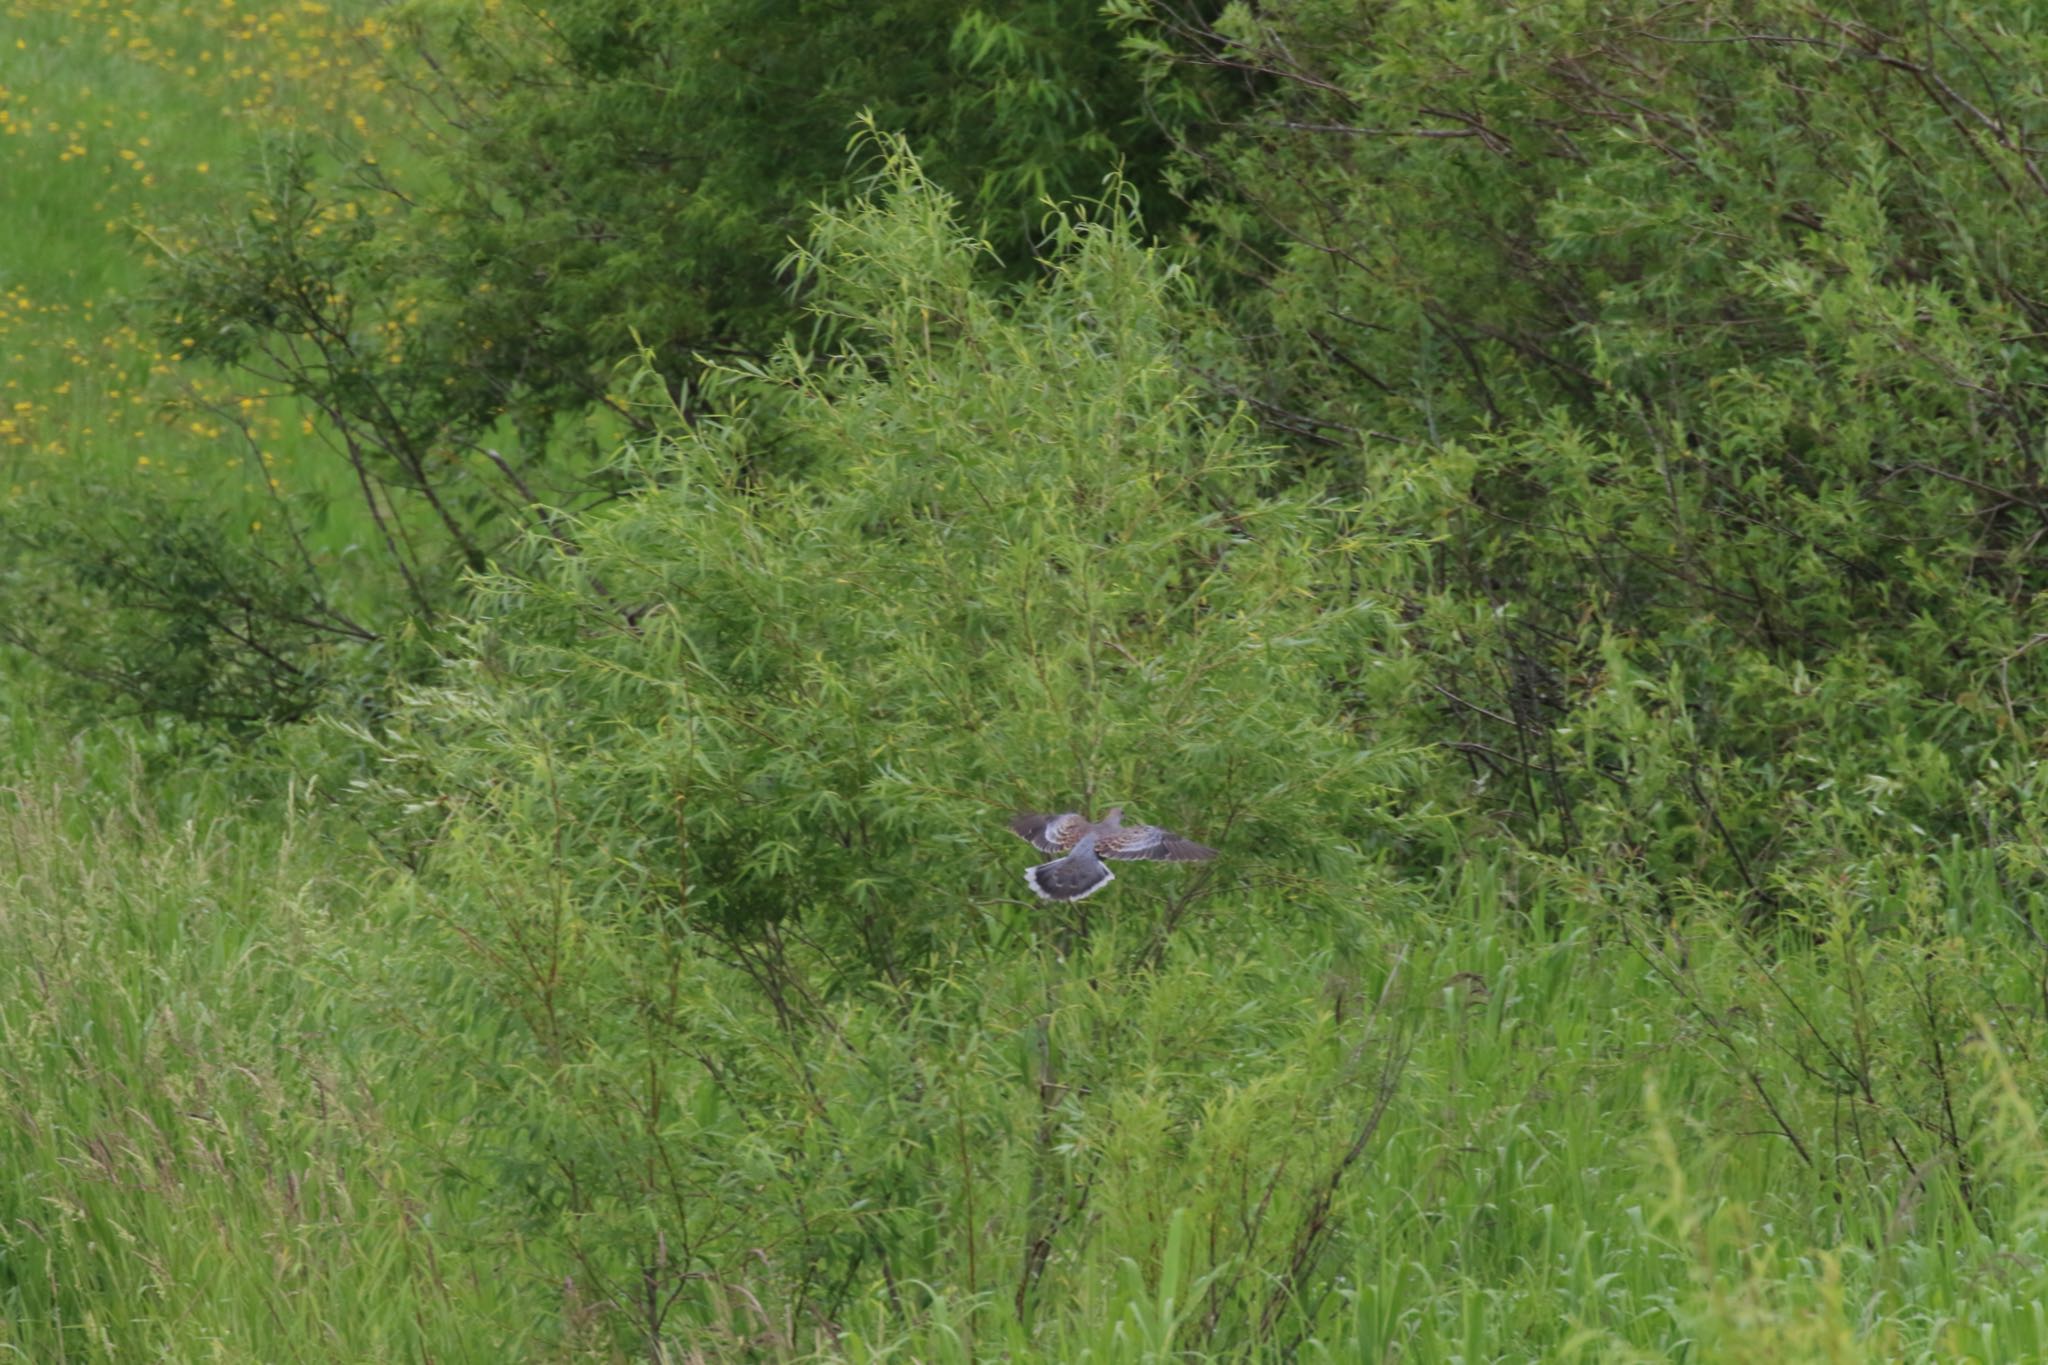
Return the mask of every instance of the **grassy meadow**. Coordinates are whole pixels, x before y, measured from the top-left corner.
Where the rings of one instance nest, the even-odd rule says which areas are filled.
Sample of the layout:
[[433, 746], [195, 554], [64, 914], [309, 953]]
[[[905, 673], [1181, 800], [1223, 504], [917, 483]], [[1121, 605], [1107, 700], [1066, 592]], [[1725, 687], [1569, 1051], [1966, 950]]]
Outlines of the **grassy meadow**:
[[[1860, 778], [1788, 759], [1785, 787], [1811, 786], [1813, 858], [1776, 874], [1767, 915], [1716, 879], [1640, 876], [1657, 814], [1534, 851], [1486, 812], [1490, 768], [1336, 709], [1338, 692], [1388, 712], [1428, 678], [1393, 647], [1424, 609], [1320, 610], [1343, 583], [1363, 604], [1452, 524], [1424, 473], [1391, 472], [1342, 516], [1329, 485], [1277, 488], [1270, 441], [1184, 383], [1179, 268], [1131, 242], [1110, 208], [1075, 215], [1027, 302], [1000, 291], [902, 149], [882, 140], [881, 191], [822, 213], [811, 264], [865, 357], [733, 362], [703, 386], [783, 425], [757, 446], [739, 421], [667, 420], [627, 464], [647, 496], [576, 522], [577, 542], [475, 576], [476, 611], [431, 641], [446, 668], [396, 685], [389, 706], [231, 738], [163, 717], [81, 712], [63, 680], [25, 652], [0, 653], [0, 1360], [81, 1361], [2017, 1361], [2048, 1358], [2048, 906], [2026, 695], [1998, 700], [1995, 666], [1955, 706], [2008, 716], [1974, 770], [1924, 779], [2004, 823], [1915, 824], [1918, 749]], [[367, 6], [0, 2], [0, 518], [54, 484], [230, 509], [253, 538], [293, 498], [318, 563], [345, 568], [377, 534], [311, 406], [191, 359], [151, 323], [146, 300], [194, 214], [242, 193], [266, 139], [293, 128], [402, 162], [419, 150], [387, 68], [394, 37]], [[1127, 794], [1132, 810], [1223, 848], [1213, 872], [1133, 862], [1084, 907], [1027, 901], [1006, 808]], [[1635, 672], [1610, 641], [1611, 714], [1665, 736], [1695, 724], [1683, 669]], [[1736, 772], [1622, 757], [1615, 788], [1713, 790]], [[1713, 847], [1720, 817], [1709, 811], [1672, 840]], [[1853, 664], [1797, 682], [1821, 706]], [[607, 626], [616, 602], [665, 604]]]

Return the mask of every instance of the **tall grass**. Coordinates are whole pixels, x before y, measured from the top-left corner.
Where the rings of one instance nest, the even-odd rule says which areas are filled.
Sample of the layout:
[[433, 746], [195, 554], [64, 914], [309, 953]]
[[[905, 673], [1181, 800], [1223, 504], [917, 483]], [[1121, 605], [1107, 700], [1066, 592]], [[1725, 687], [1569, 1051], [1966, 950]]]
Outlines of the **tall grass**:
[[326, 981], [363, 943], [375, 916], [348, 852], [309, 827], [296, 802], [252, 817], [218, 789], [178, 824], [163, 819], [138, 763], [110, 774], [61, 757], [0, 787], [0, 1063], [6, 1095], [0, 1118], [0, 1352], [31, 1361], [134, 1359], [466, 1359], [487, 1343], [517, 1344], [509, 1285], [440, 1245], [462, 1205], [399, 1154], [409, 1101], [375, 1086], [356, 1004], [336, 995]]
[[[691, 1282], [655, 1346], [606, 1325], [637, 1307], [631, 1288], [591, 1277], [608, 1259], [580, 1238], [643, 1238], [634, 1209], [595, 1207], [572, 1235], [516, 1194], [521, 1163], [565, 1154], [563, 1122], [589, 1121], [575, 1088], [521, 1060], [508, 1007], [463, 973], [461, 933], [401, 878], [377, 874], [316, 801], [237, 811], [227, 789], [185, 792], [186, 819], [165, 822], [139, 765], [45, 755], [0, 791], [0, 1036], [7, 1094], [0, 1130], [0, 1342], [21, 1359], [545, 1359], [1158, 1360], [1174, 1358], [2030, 1359], [2048, 1350], [2038, 1030], [1993, 1012], [2038, 984], [2039, 965], [2001, 934], [1762, 947], [1708, 921], [1649, 930], [1612, 906], [1525, 890], [1478, 851], [1414, 904], [1356, 909], [1312, 933], [1253, 932], [1221, 959], [1186, 941], [1155, 970], [1129, 972], [1130, 928], [1105, 928], [1084, 953], [966, 959], [910, 996], [834, 1008], [824, 1037], [792, 1041], [713, 966], [691, 1001], [698, 1033], [774, 1050], [810, 1076], [824, 1128], [775, 1138], [700, 1089], [671, 1120], [726, 1133], [724, 1182], [679, 1227], [748, 1224], [748, 1256]], [[924, 1233], [892, 1243], [893, 1279], [855, 1297], [827, 1328], [755, 1293], [747, 1266], [778, 1255], [792, 1195], [787, 1164], [824, 1141], [848, 1202], [807, 1209], [812, 1233], [861, 1228], [860, 1182], [916, 1205]], [[1829, 1048], [1870, 1047], [1879, 1084], [1926, 1085], [1925, 1003], [1982, 1020], [1942, 1081], [1969, 1141], [1949, 1149], [1914, 1127], [1905, 1096], [1827, 1070]], [[1019, 1308], [1033, 1199], [1050, 1179], [1082, 1202]], [[1984, 862], [1962, 851], [1924, 869], [1957, 914], [1997, 913], [2004, 903]], [[1289, 1250], [1325, 1217], [1332, 1229], [1329, 1273], [1275, 1277]], [[1298, 1325], [1282, 1337], [1229, 1336], [1272, 1306]]]

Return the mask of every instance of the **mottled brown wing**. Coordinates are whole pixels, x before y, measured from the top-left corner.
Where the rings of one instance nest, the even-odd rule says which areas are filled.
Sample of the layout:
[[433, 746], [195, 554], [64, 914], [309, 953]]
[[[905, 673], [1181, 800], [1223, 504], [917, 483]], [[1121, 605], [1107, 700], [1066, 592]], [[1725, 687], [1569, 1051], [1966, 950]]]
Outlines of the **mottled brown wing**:
[[1216, 857], [1216, 851], [1155, 826], [1142, 825], [1125, 827], [1098, 839], [1097, 852], [1102, 858], [1128, 860], [1205, 861]]
[[1071, 812], [1051, 814], [1020, 812], [1009, 823], [1012, 831], [1042, 851], [1050, 853], [1064, 853], [1072, 849], [1088, 824], [1079, 814]]

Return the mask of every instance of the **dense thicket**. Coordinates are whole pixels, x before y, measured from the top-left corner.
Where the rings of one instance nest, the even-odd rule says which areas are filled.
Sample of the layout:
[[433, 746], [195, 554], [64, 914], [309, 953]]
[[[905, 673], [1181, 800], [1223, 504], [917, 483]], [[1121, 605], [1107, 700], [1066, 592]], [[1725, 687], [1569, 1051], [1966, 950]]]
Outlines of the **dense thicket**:
[[[1774, 864], [1741, 845], [1739, 815], [1779, 795], [1694, 700], [1761, 667], [1698, 652], [1701, 677], [1644, 675], [1626, 640], [1599, 639], [1604, 667], [1544, 747], [1597, 764], [1622, 796], [1568, 812], [1607, 843], [1547, 845], [1514, 823], [1516, 800], [1417, 745], [1438, 727], [1446, 617], [1463, 609], [1471, 658], [1495, 607], [1424, 587], [1446, 545], [1410, 486], [1334, 492], [1345, 477], [1282, 467], [1243, 414], [1204, 400], [1181, 362], [1206, 350], [1176, 268], [1131, 242], [1128, 222], [1069, 220], [1049, 278], [1019, 295], [982, 281], [947, 200], [898, 148], [874, 196], [821, 218], [807, 267], [849, 353], [723, 370], [714, 391], [731, 421], [681, 424], [625, 462], [645, 489], [619, 510], [579, 520], [534, 571], [491, 576], [444, 686], [414, 695], [383, 745], [383, 809], [432, 818], [422, 892], [451, 923], [502, 1028], [460, 1065], [519, 1119], [507, 1201], [554, 1210], [553, 1235], [591, 1282], [651, 1284], [705, 1316], [742, 1277], [769, 1315], [909, 1322], [955, 1310], [899, 1283], [966, 1260], [979, 1320], [1043, 1345], [1076, 1324], [1036, 1320], [1036, 1303], [1087, 1301], [1122, 1254], [1206, 1286], [1199, 1341], [1225, 1353], [1330, 1329], [1331, 1279], [1391, 1193], [1366, 1155], [1410, 1070], [1409, 953], [1430, 955], [1417, 1000], [1461, 998], [1456, 943], [1417, 916], [1450, 865], [1504, 866], [1540, 937], [1557, 898], [1605, 907], [1619, 949], [1747, 1086], [1729, 1120], [1784, 1145], [1780, 1178], [1819, 1203], [1954, 1165], [1960, 1206], [2005, 1199], [1992, 1110], [1960, 1088], [1952, 1060], [1971, 1008], [1989, 1005], [2029, 1048], [2041, 1030], [2034, 974], [1972, 980], [1937, 955], [1899, 962], [1868, 935], [1989, 931], [1987, 888], [2039, 875], [2030, 837], [1926, 862], [1931, 834], [1903, 838], [1845, 792], [1786, 807]], [[1052, 910], [1023, 898], [1003, 812], [1052, 792], [1058, 805], [1125, 803], [1229, 846], [1215, 877], [1126, 873], [1118, 901]], [[1730, 963], [1695, 972], [1684, 937], [1726, 934], [1773, 891], [1798, 936], [1825, 934], [1847, 994], [1738, 1022]], [[1097, 1176], [1140, 1159], [1156, 1201], [1142, 1252], [1091, 1230]], [[1874, 732], [1875, 694], [1824, 674], [1811, 724], [1838, 747]], [[1183, 993], [1216, 962], [1263, 963], [1228, 1024]], [[1791, 1055], [1820, 1089], [1774, 1090], [1743, 1058], [1766, 1046]], [[1157, 1096], [1142, 1059], [1169, 1036], [1205, 1053]], [[1452, 450], [1405, 481], [1441, 498], [1462, 465]], [[1211, 1186], [1246, 1142], [1264, 1152], [1258, 1182]], [[1548, 792], [1570, 791], [1571, 760], [1521, 752]], [[1845, 1100], [1869, 1122], [1816, 1129], [1813, 1105]], [[1297, 1149], [1252, 1116], [1278, 1106], [1305, 1139]], [[966, 1156], [925, 1136], [948, 1121], [976, 1135]], [[756, 1183], [744, 1224], [726, 1218], [735, 1180]], [[1032, 1087], [990, 1084], [1002, 1047]], [[741, 1277], [747, 1244], [777, 1249]], [[659, 1338], [663, 1317], [624, 1317]]]
[[1962, 839], [2002, 842], [2027, 810], [2038, 745], [2026, 713], [2042, 673], [2043, 416], [2048, 416], [2048, 255], [2039, 135], [2048, 42], [2023, 7], [1859, 6], [1852, 17], [1801, 4], [1709, 3], [1485, 9], [1422, 4], [1280, 4], [1208, 27], [1164, 4], [1151, 10], [1153, 59], [1258, 73], [1266, 92], [1249, 117], [1216, 116], [1191, 154], [1211, 177], [1209, 263], [1257, 278], [1234, 304], [1245, 351], [1233, 385], [1347, 485], [1407, 499], [1402, 524], [1431, 531], [1439, 549], [1405, 587], [1429, 684], [1412, 699], [1533, 845], [1652, 872], [1660, 893], [1693, 876], [1741, 890], [1751, 911], [1782, 903], [1781, 865]]

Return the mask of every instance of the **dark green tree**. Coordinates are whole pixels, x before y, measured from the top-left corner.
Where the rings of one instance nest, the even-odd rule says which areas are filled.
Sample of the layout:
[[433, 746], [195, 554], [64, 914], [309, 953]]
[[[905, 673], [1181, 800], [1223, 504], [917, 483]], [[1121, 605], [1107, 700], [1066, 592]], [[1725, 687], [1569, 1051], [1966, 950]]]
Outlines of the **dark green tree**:
[[2040, 543], [2048, 522], [2041, 432], [2048, 423], [2048, 181], [2039, 140], [2044, 40], [2026, 5], [1864, 4], [1849, 14], [1797, 3], [1603, 3], [1511, 9], [1285, 0], [1208, 21], [1171, 2], [1126, 7], [1138, 41], [1161, 64], [1249, 76], [1261, 91], [1253, 113], [1221, 109], [1186, 124], [1185, 154], [1211, 187], [1201, 213], [1216, 263], [1258, 286], [1236, 296], [1245, 357], [1216, 376], [1350, 486], [1380, 493], [1436, 545], [1410, 578], [1411, 639], [1435, 677], [1410, 714], [1469, 762], [1476, 788], [1540, 848], [1651, 869], [1659, 897], [1695, 878], [1739, 890], [1754, 909], [1786, 902], [1777, 870], [1900, 836], [1916, 847], [2008, 828], [2036, 754], [2028, 702], [2048, 680]]
[[[857, 114], [914, 137], [1013, 270], [1029, 270], [1048, 201], [1093, 194], [1118, 170], [1162, 223], [1171, 215], [1157, 184], [1167, 145], [1146, 120], [1143, 85], [1107, 22], [1084, 0], [977, 6], [953, 0], [876, 7], [751, 0], [674, 7], [626, 0], [575, 0], [549, 7], [428, 8], [413, 13], [393, 63], [418, 91], [410, 153], [284, 145], [266, 167], [253, 208], [207, 224], [193, 242], [174, 248], [163, 327], [210, 358], [312, 401], [369, 489], [425, 502], [437, 556], [477, 566], [504, 539], [506, 507], [576, 501], [590, 460], [563, 460], [562, 416], [604, 408], [627, 430], [642, 427], [639, 412], [608, 397], [615, 364], [642, 347], [675, 393], [686, 396], [698, 356], [764, 355], [799, 319], [796, 277], [780, 268], [816, 201], [843, 193], [867, 174], [866, 157], [847, 142]], [[413, 595], [429, 599], [436, 566], [398, 548]]]
[[[366, 616], [373, 637], [438, 619], [460, 601], [462, 576], [515, 549], [524, 530], [557, 526], [543, 507], [576, 509], [619, 492], [598, 468], [613, 441], [650, 430], [647, 410], [612, 392], [617, 363], [637, 351], [690, 416], [700, 415], [694, 373], [704, 357], [764, 356], [791, 327], [818, 325], [797, 306], [803, 283], [783, 265], [816, 202], [845, 195], [871, 171], [868, 154], [848, 143], [857, 116], [916, 136], [935, 179], [951, 188], [1014, 277], [1030, 274], [1051, 203], [1094, 193], [1114, 173], [1160, 225], [1174, 216], [1160, 181], [1169, 145], [1148, 118], [1146, 85], [1092, 0], [854, 6], [781, 0], [665, 5], [633, 0], [571, 0], [553, 6], [427, 6], [406, 12], [387, 60], [417, 119], [408, 132], [378, 128], [374, 144], [281, 138], [259, 168], [251, 197], [185, 232], [156, 238], [169, 268], [158, 322], [181, 350], [308, 405], [358, 499], [370, 553], [348, 561], [384, 604]], [[271, 517], [276, 559], [311, 574], [294, 590], [330, 598], [353, 594], [290, 544], [320, 510], [283, 505]], [[130, 578], [156, 575], [139, 550], [119, 555]], [[48, 637], [53, 622], [21, 621], [23, 638]], [[268, 641], [289, 654], [288, 621]]]

